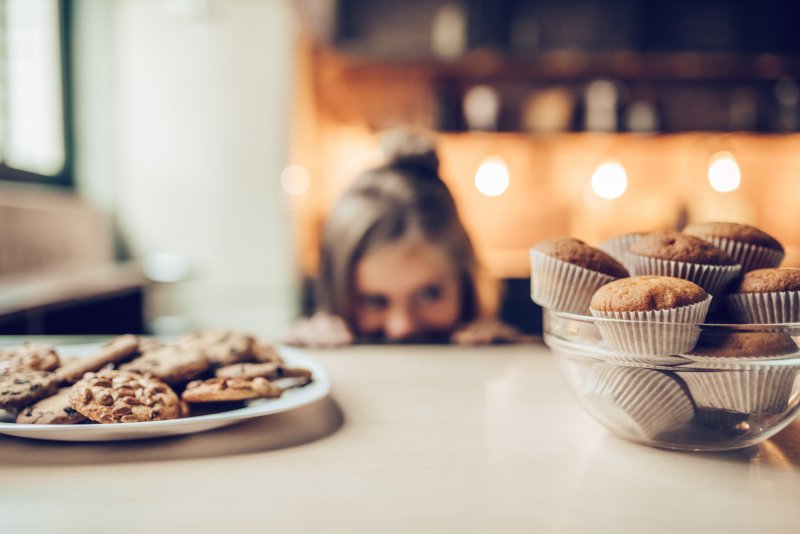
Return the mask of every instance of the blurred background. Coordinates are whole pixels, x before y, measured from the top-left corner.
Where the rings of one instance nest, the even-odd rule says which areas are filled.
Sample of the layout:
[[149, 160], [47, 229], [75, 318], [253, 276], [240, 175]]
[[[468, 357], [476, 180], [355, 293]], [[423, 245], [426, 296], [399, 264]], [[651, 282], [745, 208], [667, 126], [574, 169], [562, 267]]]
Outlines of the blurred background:
[[506, 288], [503, 318], [532, 332], [538, 328], [537, 310], [529, 301], [528, 247], [547, 236], [572, 235], [593, 244], [622, 232], [681, 227], [689, 221], [722, 220], [753, 224], [780, 239], [788, 251], [784, 265], [800, 266], [800, 31], [800, 3], [792, 1], [635, 0], [2, 0], [0, 23], [0, 334], [148, 332], [167, 335], [202, 326], [236, 327], [277, 338], [302, 311], [309, 311], [321, 227], [334, 200], [360, 171], [381, 161], [375, 134], [385, 128], [409, 123], [439, 132], [442, 172], [484, 262]]

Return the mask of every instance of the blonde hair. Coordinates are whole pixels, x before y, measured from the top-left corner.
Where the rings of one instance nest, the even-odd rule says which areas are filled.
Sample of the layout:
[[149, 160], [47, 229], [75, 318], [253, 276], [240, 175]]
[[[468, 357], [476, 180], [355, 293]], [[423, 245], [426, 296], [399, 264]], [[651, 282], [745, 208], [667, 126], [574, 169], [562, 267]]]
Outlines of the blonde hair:
[[381, 246], [416, 232], [428, 242], [441, 248], [452, 262], [461, 281], [462, 307], [460, 320], [464, 322], [495, 313], [498, 299], [496, 285], [479, 264], [471, 241], [460, 219], [453, 197], [439, 175], [439, 160], [434, 146], [429, 137], [405, 131], [391, 133], [384, 138], [383, 147], [387, 157], [386, 164], [362, 173], [335, 204], [326, 222], [321, 245], [318, 301], [322, 310], [341, 317], [355, 330], [354, 289], [354, 271], [359, 260]]

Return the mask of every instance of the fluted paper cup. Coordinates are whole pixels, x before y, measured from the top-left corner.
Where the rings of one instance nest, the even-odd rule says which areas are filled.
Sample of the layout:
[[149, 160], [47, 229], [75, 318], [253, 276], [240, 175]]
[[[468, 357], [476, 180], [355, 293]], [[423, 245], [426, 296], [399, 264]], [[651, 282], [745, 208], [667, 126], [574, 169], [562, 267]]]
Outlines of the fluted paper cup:
[[740, 265], [713, 265], [684, 262], [649, 257], [636, 254], [630, 254], [634, 275], [654, 275], [669, 276], [688, 280], [702, 287], [712, 295], [716, 295], [722, 291], [728, 283], [737, 277], [741, 270]]
[[727, 358], [725, 363], [698, 363], [693, 366], [693, 370], [680, 371], [676, 372], [686, 384], [692, 397], [698, 408], [713, 409], [745, 414], [762, 414], [780, 413], [787, 408], [790, 398], [797, 391], [796, 380], [800, 369], [796, 366], [779, 366], [761, 367], [756, 364], [735, 363], [735, 359]]
[[615, 319], [620, 321], [596, 321], [602, 336], [612, 349], [627, 355], [642, 356], [661, 356], [679, 354], [690, 351], [695, 345], [700, 333], [698, 324], [703, 322], [709, 308], [711, 297], [695, 304], [662, 310], [638, 311], [627, 312], [590, 310], [594, 318]]
[[584, 268], [552, 257], [531, 248], [531, 296], [532, 300], [543, 307], [556, 311], [588, 315], [589, 305], [595, 290], [617, 278]]
[[641, 233], [628, 233], [611, 238], [599, 244], [598, 248], [611, 256], [623, 265], [629, 272], [633, 270], [629, 256], [629, 249], [630, 245], [639, 240], [645, 234]]
[[739, 242], [729, 238], [707, 235], [697, 235], [716, 246], [724, 251], [741, 265], [741, 272], [744, 273], [752, 270], [764, 268], [774, 268], [779, 266], [784, 257], [784, 252], [757, 245]]
[[584, 384], [584, 394], [592, 399], [592, 406], [604, 417], [613, 421], [633, 434], [645, 439], [651, 439], [663, 433], [678, 430], [689, 423], [694, 415], [694, 406], [678, 382], [668, 374], [648, 369], [608, 365], [597, 365]]
[[782, 291], [780, 292], [754, 293], [735, 293], [727, 295], [724, 299], [729, 309], [740, 322], [757, 324], [774, 323], [793, 323], [800, 322], [800, 291]]

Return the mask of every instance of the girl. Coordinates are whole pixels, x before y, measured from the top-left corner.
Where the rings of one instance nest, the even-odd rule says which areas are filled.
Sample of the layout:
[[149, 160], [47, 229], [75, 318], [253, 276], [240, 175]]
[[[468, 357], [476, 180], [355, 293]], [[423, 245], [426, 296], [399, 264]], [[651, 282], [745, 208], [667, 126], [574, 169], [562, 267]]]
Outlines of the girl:
[[395, 131], [384, 138], [385, 164], [360, 175], [335, 205], [326, 223], [322, 239], [318, 293], [319, 311], [310, 318], [303, 318], [294, 325], [286, 341], [295, 344], [318, 346], [337, 346], [359, 341], [451, 341], [465, 345], [515, 340], [519, 332], [494, 319], [498, 303], [498, 286], [478, 264], [472, 244], [458, 215], [453, 198], [439, 175], [439, 159], [428, 137]]

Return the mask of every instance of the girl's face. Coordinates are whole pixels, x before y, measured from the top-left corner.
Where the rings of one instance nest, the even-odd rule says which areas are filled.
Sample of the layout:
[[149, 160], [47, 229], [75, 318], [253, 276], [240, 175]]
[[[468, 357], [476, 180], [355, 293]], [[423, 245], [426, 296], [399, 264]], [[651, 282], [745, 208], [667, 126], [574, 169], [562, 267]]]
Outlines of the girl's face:
[[430, 339], [450, 333], [458, 323], [462, 305], [461, 285], [455, 267], [449, 257], [440, 249], [418, 237], [409, 237], [385, 245], [361, 259], [356, 266], [354, 276], [356, 326], [360, 336], [382, 338], [393, 341]]

